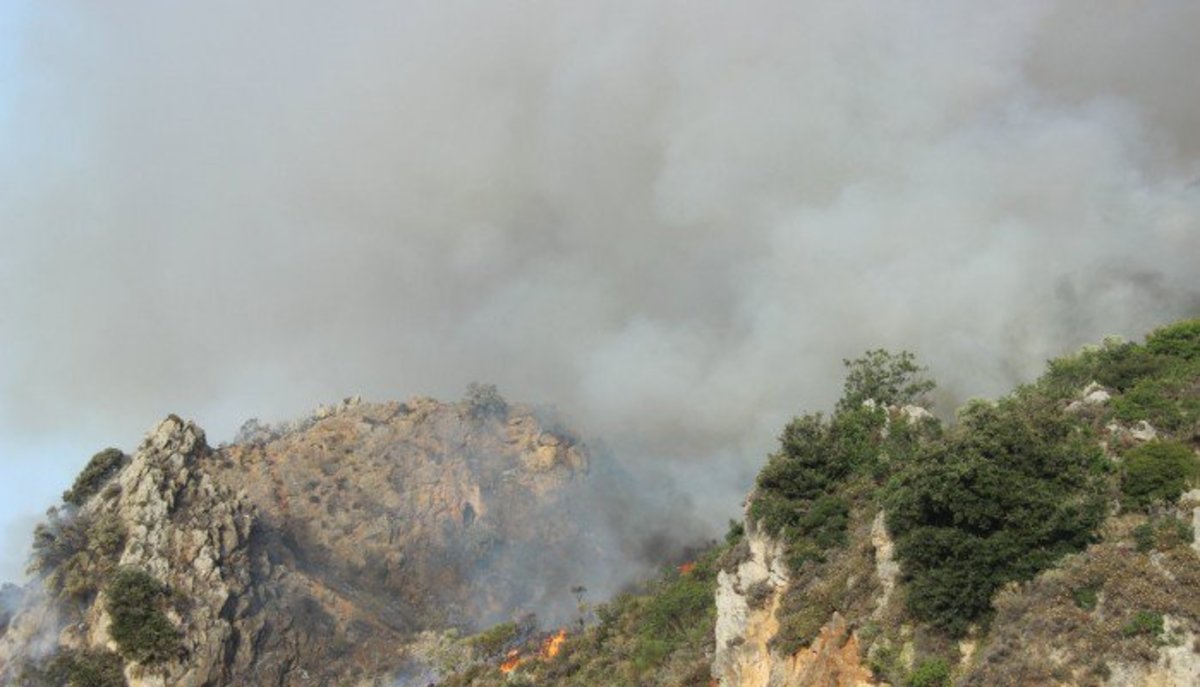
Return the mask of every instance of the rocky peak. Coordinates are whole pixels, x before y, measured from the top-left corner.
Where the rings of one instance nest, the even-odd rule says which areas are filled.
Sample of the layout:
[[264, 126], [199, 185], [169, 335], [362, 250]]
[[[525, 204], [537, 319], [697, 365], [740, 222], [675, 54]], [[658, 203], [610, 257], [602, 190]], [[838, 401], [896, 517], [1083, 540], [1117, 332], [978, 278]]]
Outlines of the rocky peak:
[[[368, 403], [354, 398], [320, 409], [305, 419], [276, 426], [249, 422], [233, 444], [211, 449], [201, 428], [172, 414], [154, 426], [131, 456], [81, 503], [57, 515], [61, 545], [75, 547], [46, 565], [54, 585], [6, 622], [0, 641], [0, 679], [12, 682], [36, 656], [113, 656], [132, 686], [267, 684], [382, 684], [408, 661], [405, 647], [427, 629], [482, 625], [534, 610], [552, 619], [556, 609], [574, 608], [571, 586], [591, 584], [601, 569], [602, 547], [581, 530], [580, 499], [592, 460], [584, 444], [543, 413], [523, 404], [438, 401], [419, 397], [406, 402]], [[166, 591], [160, 609], [177, 639], [166, 656], [139, 664], [121, 643], [114, 626], [108, 583], [121, 570], [138, 572]], [[47, 644], [45, 653], [32, 650], [34, 640]]]

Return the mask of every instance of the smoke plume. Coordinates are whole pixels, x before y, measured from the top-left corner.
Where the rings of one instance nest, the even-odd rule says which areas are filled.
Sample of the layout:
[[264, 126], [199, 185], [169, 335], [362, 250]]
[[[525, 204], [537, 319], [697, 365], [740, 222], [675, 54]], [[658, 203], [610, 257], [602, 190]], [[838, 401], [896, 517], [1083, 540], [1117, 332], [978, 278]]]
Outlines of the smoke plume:
[[[1019, 0], [1004, 3], [753, 0], [561, 2], [86, 2], [16, 5], [11, 77], [0, 93], [0, 327], [0, 431], [12, 445], [66, 436], [81, 446], [128, 445], [167, 411], [194, 417], [219, 439], [249, 416], [284, 418], [345, 394], [392, 399], [420, 392], [451, 399], [471, 380], [495, 381], [509, 398], [552, 403], [630, 464], [676, 480], [715, 521], [737, 512], [737, 500], [787, 415], [830, 405], [840, 389], [839, 360], [876, 346], [916, 350], [951, 398], [998, 393], [1038, 372], [1045, 359], [1109, 334], [1134, 335], [1200, 308], [1195, 272], [1200, 250], [1200, 6], [1189, 0], [1107, 3]], [[46, 468], [59, 489], [87, 456]]]

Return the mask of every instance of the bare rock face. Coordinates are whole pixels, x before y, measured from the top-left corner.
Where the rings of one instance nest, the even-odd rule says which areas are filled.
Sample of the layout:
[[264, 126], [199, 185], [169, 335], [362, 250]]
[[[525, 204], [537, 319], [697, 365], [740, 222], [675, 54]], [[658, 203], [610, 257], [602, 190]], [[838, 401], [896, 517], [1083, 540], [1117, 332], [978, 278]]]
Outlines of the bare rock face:
[[[759, 531], [747, 519], [746, 554], [733, 571], [718, 572], [716, 640], [711, 676], [723, 687], [805, 687], [813, 684], [834, 687], [868, 687], [880, 684], [866, 666], [857, 635], [840, 614], [835, 611], [810, 644], [791, 655], [782, 655], [770, 645], [780, 630], [777, 614], [791, 581], [783, 557], [784, 549], [781, 543]], [[878, 606], [883, 609], [894, 585], [897, 569], [891, 557], [892, 544], [879, 518], [880, 535], [871, 532], [877, 546], [877, 566], [885, 591]]]
[[6, 612], [0, 636], [0, 684], [14, 684], [25, 664], [66, 650], [122, 650], [112, 637], [105, 584], [115, 569], [137, 569], [169, 589], [164, 613], [181, 640], [174, 655], [144, 665], [124, 659], [125, 679], [135, 687], [179, 685], [390, 685], [423, 630], [457, 626], [479, 627], [526, 610], [550, 615], [575, 603], [569, 591], [602, 568], [599, 544], [580, 531], [579, 495], [591, 463], [585, 447], [565, 430], [547, 426], [528, 406], [452, 404], [417, 398], [406, 403], [369, 404], [354, 400], [323, 409], [307, 420], [282, 427], [254, 424], [235, 445], [212, 449], [199, 428], [172, 415], [154, 428], [119, 472], [76, 510], [68, 509], [68, 522], [104, 523], [116, 548], [99, 559], [85, 551], [59, 566], [72, 567], [66, 583], [31, 589], [19, 613]]
[[713, 675], [723, 686], [760, 687], [780, 684], [778, 676], [783, 661], [773, 654], [768, 644], [778, 630], [775, 614], [780, 602], [781, 592], [788, 581], [782, 546], [748, 523], [745, 542], [749, 554], [732, 572], [723, 570], [718, 573], [716, 600], [716, 646], [712, 669]]
[[[201, 429], [172, 415], [154, 428], [116, 482], [121, 490], [114, 500], [95, 504], [96, 511], [115, 513], [127, 534], [119, 565], [143, 570], [189, 601], [186, 613], [177, 614], [186, 659], [166, 663], [157, 669], [132, 665], [126, 669], [130, 685], [206, 684], [219, 676], [226, 661], [236, 652], [234, 614], [225, 609], [230, 602], [246, 592], [251, 582], [249, 545], [254, 511], [241, 495], [216, 485], [201, 465], [211, 454]], [[117, 648], [108, 635], [103, 591], [87, 615], [87, 632], [81, 643]]]

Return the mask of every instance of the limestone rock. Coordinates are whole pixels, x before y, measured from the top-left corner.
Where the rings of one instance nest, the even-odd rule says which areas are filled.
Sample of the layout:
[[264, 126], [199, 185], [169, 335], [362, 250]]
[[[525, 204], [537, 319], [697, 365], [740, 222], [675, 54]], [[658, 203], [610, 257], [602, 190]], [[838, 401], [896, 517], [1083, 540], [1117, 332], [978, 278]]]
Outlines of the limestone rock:
[[[749, 554], [732, 570], [718, 572], [716, 599], [717, 616], [712, 676], [721, 687], [804, 687], [810, 685], [827, 685], [833, 687], [867, 687], [879, 684], [865, 664], [857, 635], [841, 614], [834, 612], [810, 644], [789, 656], [779, 654], [770, 643], [780, 630], [776, 614], [791, 581], [783, 558], [784, 546], [758, 530], [747, 520], [745, 541]], [[877, 603], [878, 610], [884, 608], [895, 584], [898, 567], [892, 555], [893, 544], [888, 536], [881, 513], [872, 524], [871, 536], [876, 545], [876, 566], [884, 591]], [[751, 603], [749, 589], [764, 586], [770, 591], [764, 601]]]

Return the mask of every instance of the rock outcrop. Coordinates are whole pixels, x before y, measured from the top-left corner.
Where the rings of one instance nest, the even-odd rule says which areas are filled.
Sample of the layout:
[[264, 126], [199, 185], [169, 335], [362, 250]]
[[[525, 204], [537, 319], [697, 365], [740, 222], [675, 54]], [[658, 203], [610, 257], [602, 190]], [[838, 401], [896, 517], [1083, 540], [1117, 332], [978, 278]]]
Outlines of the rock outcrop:
[[[879, 684], [866, 664], [857, 633], [840, 613], [834, 611], [808, 645], [789, 655], [781, 653], [772, 645], [780, 630], [778, 615], [791, 582], [784, 559], [784, 546], [756, 528], [747, 518], [743, 559], [731, 570], [718, 573], [716, 643], [712, 669], [713, 678], [723, 687], [799, 687], [811, 685], [834, 687], [867, 687]], [[881, 513], [872, 532], [880, 584], [884, 590], [877, 598], [876, 612], [885, 608], [894, 586], [897, 567], [891, 556], [892, 543], [883, 527]]]

